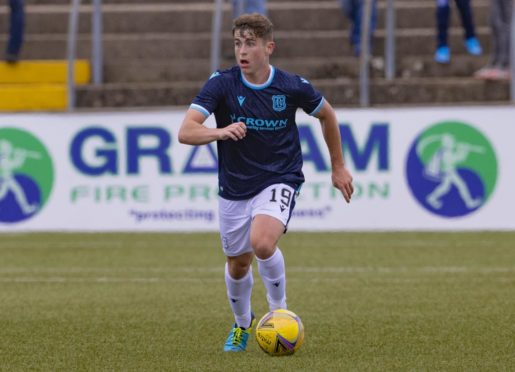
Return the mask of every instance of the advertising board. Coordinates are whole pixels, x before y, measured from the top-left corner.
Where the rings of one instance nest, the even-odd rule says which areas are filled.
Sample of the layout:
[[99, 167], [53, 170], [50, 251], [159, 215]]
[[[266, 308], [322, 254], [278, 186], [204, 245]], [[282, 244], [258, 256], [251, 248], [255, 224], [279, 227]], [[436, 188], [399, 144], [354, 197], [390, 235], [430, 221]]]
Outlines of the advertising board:
[[[60, 114], [30, 114], [0, 115], [0, 232], [31, 231], [216, 231], [218, 226], [217, 205], [217, 159], [215, 143], [196, 147], [179, 144], [177, 135], [185, 109], [155, 111]], [[338, 109], [337, 113], [345, 159], [354, 177], [355, 192], [351, 204], [346, 204], [339, 192], [332, 187], [329, 157], [318, 120], [301, 112], [296, 116], [302, 147], [306, 181], [300, 192], [289, 229], [311, 231], [360, 230], [515, 230], [515, 221], [509, 207], [515, 204], [515, 173], [513, 167], [515, 128], [515, 107], [500, 107], [475, 107], [387, 109]], [[211, 116], [205, 125], [215, 126]]]

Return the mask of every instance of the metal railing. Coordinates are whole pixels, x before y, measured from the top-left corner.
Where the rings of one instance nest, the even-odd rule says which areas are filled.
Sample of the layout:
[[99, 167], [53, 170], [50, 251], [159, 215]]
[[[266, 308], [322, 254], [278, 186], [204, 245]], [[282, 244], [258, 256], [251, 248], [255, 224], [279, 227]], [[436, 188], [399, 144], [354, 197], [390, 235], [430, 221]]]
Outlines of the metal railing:
[[[360, 106], [365, 107], [370, 106], [370, 85], [369, 81], [370, 47], [368, 41], [370, 38], [370, 23], [372, 12], [372, 0], [365, 0], [364, 9], [362, 13], [361, 41], [360, 74], [359, 80], [360, 92]], [[385, 76], [387, 80], [392, 80], [395, 76], [395, 11], [394, 0], [387, 0], [386, 16], [385, 59]], [[224, 0], [215, 0], [212, 21], [211, 56], [210, 66], [212, 71], [216, 71], [220, 66], [222, 42], [221, 31], [223, 15]]]
[[[360, 58], [360, 90], [360, 107], [366, 107], [370, 106], [370, 82], [369, 75], [370, 57], [371, 53], [370, 48], [370, 28], [372, 13], [373, 0], [365, 0], [364, 7], [362, 14], [361, 26], [360, 47], [361, 51]], [[395, 22], [396, 16], [394, 0], [387, 0], [386, 4], [385, 23], [385, 56], [384, 72], [386, 80], [392, 80], [395, 76], [396, 67], [395, 63]]]
[[[365, 6], [362, 15], [361, 41], [360, 74], [360, 106], [365, 107], [370, 106], [370, 93], [369, 72], [370, 55], [369, 51], [370, 23], [372, 11], [372, 0], [365, 0]], [[75, 110], [76, 96], [74, 63], [76, 59], [77, 40], [81, 0], [72, 0], [69, 21], [67, 48], [68, 70], [67, 78], [68, 92], [68, 111]], [[92, 0], [92, 29], [91, 33], [92, 45], [92, 67], [93, 83], [97, 85], [103, 83], [103, 59], [102, 36], [103, 27], [102, 8], [102, 0]], [[392, 80], [395, 76], [396, 66], [395, 53], [395, 30], [396, 14], [394, 0], [386, 0], [385, 39], [385, 69], [384, 73], [387, 80]], [[211, 47], [211, 71], [217, 70], [220, 66], [222, 43], [222, 31], [224, 0], [214, 0]], [[512, 10], [511, 39], [511, 73], [510, 96], [511, 102], [515, 104], [515, 5]]]
[[102, 43], [103, 25], [102, 4], [102, 0], [92, 0], [93, 4], [92, 15], [91, 23], [92, 21], [92, 68], [93, 82], [96, 86], [103, 82], [103, 52]]
[[214, 10], [213, 15], [212, 21], [211, 44], [211, 59], [210, 63], [211, 71], [213, 72], [219, 69], [220, 65], [222, 42], [222, 38], [221, 34], [222, 32], [223, 10], [223, 6], [224, 0], [215, 0]]
[[360, 67], [359, 82], [360, 106], [367, 107], [370, 105], [370, 87], [369, 76], [370, 54], [370, 30], [372, 11], [372, 4], [373, 0], [365, 0], [362, 13], [361, 24], [360, 47]]
[[395, 7], [394, 0], [387, 0], [386, 16], [385, 25], [386, 30], [385, 49], [385, 78], [388, 80], [392, 80], [395, 78], [396, 64], [396, 45], [395, 41], [396, 19], [396, 11]]
[[[67, 81], [68, 111], [74, 111], [76, 104], [75, 68], [75, 64], [77, 49], [77, 39], [79, 24], [80, 10], [81, 0], [72, 0], [69, 18], [67, 45]], [[92, 0], [92, 28], [91, 32], [92, 46], [92, 68], [93, 82], [96, 86], [103, 82], [103, 59], [102, 36], [102, 0]]]

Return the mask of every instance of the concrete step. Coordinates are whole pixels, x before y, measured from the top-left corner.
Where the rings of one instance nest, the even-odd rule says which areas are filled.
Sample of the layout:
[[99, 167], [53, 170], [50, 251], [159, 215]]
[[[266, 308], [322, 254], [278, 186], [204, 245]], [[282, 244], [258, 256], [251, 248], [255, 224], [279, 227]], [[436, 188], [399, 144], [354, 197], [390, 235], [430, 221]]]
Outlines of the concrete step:
[[[103, 25], [105, 33], [163, 33], [211, 32], [212, 3], [139, 3], [137, 4], [104, 4], [103, 9], [104, 21]], [[337, 2], [324, 0], [319, 2], [307, 1], [298, 3], [284, 2], [271, 3], [269, 7], [270, 18], [274, 21], [276, 30], [343, 30], [349, 28], [349, 23], [343, 15]], [[69, 5], [35, 5], [27, 7], [27, 34], [66, 33], [68, 27]], [[397, 6], [396, 25], [397, 29], [414, 28], [428, 28], [434, 32], [435, 26], [434, 3], [418, 3], [400, 2]], [[477, 27], [488, 26], [487, 17], [489, 6], [484, 0], [473, 3]], [[79, 33], [91, 32], [91, 5], [82, 5], [79, 23]], [[224, 15], [223, 30], [228, 34], [231, 26], [231, 7], [226, 3]], [[379, 4], [378, 29], [384, 28], [385, 10], [384, 2]], [[4, 5], [0, 10], [0, 24], [7, 24], [8, 9]], [[453, 12], [451, 26], [461, 28], [457, 12]]]
[[[30, 5], [70, 5], [71, 1], [69, 0], [25, 0], [25, 4]], [[148, 3], [212, 3], [214, 0], [152, 0]], [[135, 0], [102, 0], [102, 4], [132, 4], [141, 3], [141, 1]], [[81, 3], [91, 3], [91, 0], [82, 0]], [[271, 0], [274, 1], [282, 1], [280, 0]], [[300, 0], [298, 1], [304, 1]]]
[[[187, 33], [181, 34], [159, 33], [146, 33], [144, 34], [104, 34], [104, 56], [106, 61], [117, 59], [138, 59], [147, 60], [197, 58], [209, 59], [211, 33]], [[276, 36], [277, 48], [273, 55], [278, 58], [306, 58], [322, 56], [326, 58], [348, 56], [353, 54], [349, 45], [347, 31], [338, 30], [336, 31], [277, 31]], [[22, 56], [27, 59], [61, 59], [66, 57], [66, 35], [27, 35], [23, 49]], [[435, 38], [432, 30], [422, 29], [398, 30], [396, 38], [398, 56], [419, 55], [432, 55], [435, 47]], [[465, 54], [461, 30], [453, 29], [450, 33], [449, 43], [454, 54]], [[78, 38], [78, 58], [90, 58], [91, 40], [89, 34], [81, 34]], [[384, 52], [384, 32], [378, 31], [375, 38], [374, 54], [381, 56]], [[225, 36], [222, 47], [222, 56], [226, 59], [233, 58], [232, 40]], [[477, 30], [478, 36], [487, 52], [490, 43], [489, 29], [485, 27]], [[0, 36], [0, 44], [6, 43], [6, 36]]]
[[[372, 105], [413, 105], [456, 104], [475, 104], [491, 102], [509, 102], [509, 82], [489, 82], [479, 81], [472, 78], [419, 78], [417, 79], [398, 79], [392, 82], [381, 79], [373, 82], [370, 87], [371, 96], [370, 101]], [[359, 105], [359, 89], [356, 82], [349, 84], [349, 80], [341, 79], [312, 81], [330, 101], [339, 106]]]
[[[25, 3], [29, 5], [34, 4], [42, 5], [63, 4], [69, 4], [71, 0], [25, 0]], [[204, 3], [209, 3], [213, 4], [214, 0], [151, 0], [147, 3]], [[102, 0], [102, 4], [134, 4], [141, 3], [141, 0]], [[289, 2], [293, 2], [293, 0], [272, 0], [268, 0], [268, 6], [272, 5], [276, 3]], [[311, 2], [315, 0], [294, 0], [296, 3], [307, 2]], [[422, 2], [427, 2], [431, 0], [419, 0]], [[86, 3], [87, 1], [82, 0], [82, 3]], [[402, 1], [407, 1], [405, 0], [399, 0]]]
[[[209, 61], [213, 0], [152, 0], [146, 3], [139, 0], [104, 0], [104, 75], [107, 83], [99, 86], [87, 85], [78, 87], [77, 102], [79, 107], [92, 108], [188, 105], [209, 76]], [[384, 27], [385, 1], [379, 1], [379, 20], [374, 42], [374, 58], [371, 70], [371, 101], [373, 105], [391, 105], [504, 102], [508, 100], [508, 84], [477, 81], [469, 76], [485, 64], [487, 57], [471, 57], [466, 54], [463, 44], [463, 33], [454, 4], [450, 38], [453, 60], [447, 67], [432, 62], [435, 45], [435, 0], [396, 0], [397, 16], [397, 79], [391, 82], [384, 80], [380, 56], [384, 53]], [[342, 13], [337, 0], [268, 0], [270, 17], [275, 24], [277, 48], [272, 59], [274, 65], [302, 75], [311, 80], [333, 104], [340, 106], [357, 106], [359, 98], [358, 81], [358, 61], [352, 56], [348, 41], [349, 23]], [[27, 0], [27, 33], [22, 56], [29, 59], [48, 59], [65, 58], [69, 6], [70, 0]], [[487, 20], [489, 0], [475, 0], [473, 4], [478, 34], [487, 55], [490, 47], [490, 30]], [[90, 34], [91, 2], [84, 2], [81, 11], [78, 58], [90, 58], [91, 41]], [[224, 10], [223, 66], [233, 65], [233, 50], [230, 32], [231, 8], [226, 2]], [[7, 22], [8, 8], [3, 3], [0, 7], [0, 25]], [[6, 34], [0, 34], [0, 49], [6, 43]]]
[[[450, 103], [455, 104], [497, 102], [509, 102], [509, 84], [505, 82], [488, 82], [478, 81], [471, 78], [420, 78], [418, 79], [398, 79], [392, 82], [381, 79], [374, 81], [371, 85], [371, 105], [400, 105]], [[88, 108], [125, 107], [178, 106], [188, 105], [201, 87], [203, 83], [195, 82], [176, 82], [174, 83], [157, 83], [153, 84], [143, 83], [106, 84], [100, 87], [90, 86], [82, 86], [77, 89], [77, 101], [78, 107]], [[350, 107], [359, 105], [359, 90], [357, 80], [341, 78], [335, 79], [312, 80], [312, 82], [332, 104], [342, 107]]]
[[76, 99], [78, 108], [136, 107], [146, 107], [167, 106], [188, 105], [199, 91], [204, 82], [196, 81], [182, 81], [184, 82], [144, 83], [127, 83], [105, 84], [98, 86], [91, 85], [78, 87]]
[[65, 84], [5, 84], [0, 86], [0, 112], [35, 111], [62, 111], [66, 109], [67, 105], [67, 88]]
[[[67, 79], [67, 65], [65, 61], [22, 61], [15, 64], [9, 64], [0, 62], [0, 111], [14, 112], [17, 111], [61, 111], [66, 109], [68, 100], [66, 83]], [[74, 67], [75, 71], [74, 79], [76, 84], [86, 84], [90, 82], [90, 73], [89, 62], [80, 60], [75, 63]]]
[[[65, 84], [67, 81], [67, 73], [68, 69], [67, 62], [63, 60], [38, 60], [34, 61], [24, 61], [14, 64], [0, 62], [0, 87], [4, 84], [54, 84], [58, 83]], [[74, 79], [76, 84], [85, 84], [90, 82], [90, 68], [89, 61], [83, 60], [76, 60], [74, 66]]]
[[[459, 55], [454, 57], [452, 63], [445, 65], [436, 63], [431, 56], [424, 55], [422, 56], [408, 56], [398, 60], [396, 64], [395, 79], [434, 78], [453, 78], [457, 77], [466, 78], [470, 78], [476, 71], [485, 66], [488, 60], [488, 56], [479, 56]], [[337, 79], [342, 77], [359, 80], [360, 69], [359, 60], [353, 57], [345, 57], [343, 58], [315, 58], [299, 60], [292, 60], [287, 58], [274, 60], [274, 64], [278, 67], [305, 77], [310, 80], [329, 79]], [[370, 66], [370, 77], [373, 79], [381, 79], [385, 77], [384, 65], [385, 61], [383, 57], [373, 57]]]
[[[205, 59], [189, 59], [187, 64], [181, 61], [169, 61], [165, 60], [153, 61], [147, 61], [126, 59], [109, 61], [104, 66], [105, 83], [127, 82], [132, 83], [179, 81], [184, 80], [191, 81], [207, 79], [211, 74], [209, 62]], [[432, 56], [408, 56], [398, 61], [396, 75], [399, 78], [430, 77], [470, 77], [476, 71], [486, 64], [488, 56], [477, 57], [464, 55], [454, 57], [453, 62], [447, 65], [441, 65], [434, 62]], [[319, 57], [297, 59], [285, 58], [273, 58], [273, 64], [278, 67], [300, 75], [308, 79], [321, 79], [347, 77], [357, 79], [359, 75], [359, 60], [354, 57], [335, 57], [331, 58]], [[373, 57], [370, 70], [372, 79], [384, 77], [384, 57]], [[234, 60], [224, 60], [220, 68], [227, 68], [234, 64]]]

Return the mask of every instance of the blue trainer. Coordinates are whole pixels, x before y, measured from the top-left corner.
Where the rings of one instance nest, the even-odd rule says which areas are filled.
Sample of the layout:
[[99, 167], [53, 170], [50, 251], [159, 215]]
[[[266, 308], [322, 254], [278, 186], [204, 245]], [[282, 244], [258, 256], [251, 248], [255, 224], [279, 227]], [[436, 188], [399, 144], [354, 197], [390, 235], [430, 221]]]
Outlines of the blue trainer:
[[252, 312], [251, 325], [247, 328], [238, 327], [236, 323], [231, 330], [225, 343], [224, 348], [224, 352], [238, 352], [245, 351], [246, 349], [249, 336], [256, 321], [254, 314]]
[[468, 53], [472, 55], [478, 56], [482, 54], [482, 49], [480, 44], [477, 38], [473, 37], [472, 37], [465, 40], [465, 45]]
[[439, 63], [446, 64], [450, 62], [450, 51], [449, 47], [445, 46], [440, 46], [436, 51], [434, 58], [435, 61]]

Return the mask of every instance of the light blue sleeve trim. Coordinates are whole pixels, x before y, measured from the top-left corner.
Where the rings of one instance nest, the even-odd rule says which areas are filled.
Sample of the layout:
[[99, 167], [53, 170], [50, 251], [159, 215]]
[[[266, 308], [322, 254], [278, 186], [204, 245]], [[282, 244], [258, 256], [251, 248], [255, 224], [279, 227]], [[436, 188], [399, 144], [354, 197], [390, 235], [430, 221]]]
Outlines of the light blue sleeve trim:
[[192, 104], [191, 103], [190, 108], [196, 110], [200, 112], [207, 117], [211, 116], [210, 115], [209, 111], [208, 111], [203, 107], [197, 104]]
[[320, 102], [316, 108], [308, 115], [312, 116], [315, 116], [321, 109], [322, 108], [325, 101], [325, 99], [323, 96]]

